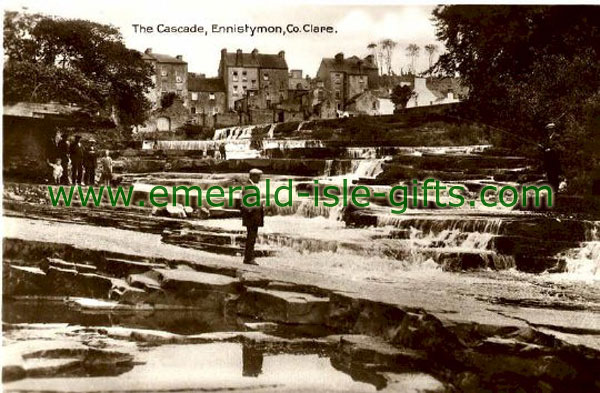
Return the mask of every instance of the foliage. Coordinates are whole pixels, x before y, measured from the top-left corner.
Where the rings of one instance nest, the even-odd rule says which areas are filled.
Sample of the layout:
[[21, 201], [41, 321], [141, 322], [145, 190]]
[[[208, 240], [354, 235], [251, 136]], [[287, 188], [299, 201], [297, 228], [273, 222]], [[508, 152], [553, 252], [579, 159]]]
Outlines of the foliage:
[[174, 92], [169, 92], [161, 96], [161, 108], [163, 109], [167, 109], [173, 105], [177, 96], [178, 95]]
[[409, 86], [405, 85], [402, 86], [398, 85], [392, 90], [391, 96], [391, 100], [394, 104], [397, 109], [400, 108], [405, 109], [409, 100], [416, 94]]
[[598, 128], [593, 127], [600, 90], [600, 8], [583, 6], [487, 6], [439, 6], [434, 11], [438, 39], [446, 44], [447, 52], [441, 55], [435, 66], [438, 70], [452, 76], [459, 74], [470, 89], [469, 106], [476, 119], [503, 129], [504, 144], [523, 149], [524, 145], [534, 154], [539, 144], [548, 144], [548, 137], [543, 125], [551, 121], [557, 124], [557, 138], [552, 139], [560, 153], [566, 175], [571, 178], [582, 175], [586, 168], [598, 162], [599, 149], [585, 149], [588, 144], [599, 144]]
[[16, 12], [5, 12], [4, 23], [4, 45], [5, 55], [4, 78], [4, 102], [9, 103], [21, 101], [40, 102], [53, 101], [68, 104], [74, 104], [91, 113], [101, 112], [114, 117], [124, 128], [143, 123], [150, 105], [144, 95], [152, 85], [151, 77], [152, 67], [143, 61], [139, 52], [126, 48], [117, 28], [84, 20], [55, 18], [38, 14], [33, 15]]

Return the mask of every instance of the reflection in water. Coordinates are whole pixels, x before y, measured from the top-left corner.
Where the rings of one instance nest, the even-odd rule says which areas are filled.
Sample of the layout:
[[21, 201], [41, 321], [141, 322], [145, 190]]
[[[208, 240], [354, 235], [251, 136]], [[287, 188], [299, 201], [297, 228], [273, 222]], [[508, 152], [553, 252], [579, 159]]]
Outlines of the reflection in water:
[[255, 377], [259, 376], [262, 372], [263, 360], [263, 352], [257, 349], [247, 345], [243, 343], [242, 350], [242, 375], [249, 377]]
[[12, 391], [64, 391], [67, 386], [69, 391], [86, 392], [111, 391], [212, 391], [276, 389], [285, 391], [372, 392], [377, 389], [372, 384], [354, 380], [351, 376], [332, 367], [329, 358], [315, 354], [289, 354], [281, 353], [264, 356], [254, 348], [248, 348], [236, 343], [211, 343], [209, 344], [165, 345], [141, 348], [133, 353], [136, 366], [129, 371], [117, 376], [101, 376], [93, 378], [93, 382], [88, 378], [71, 378], [67, 377], [47, 378], [28, 378], [6, 384], [4, 389]]

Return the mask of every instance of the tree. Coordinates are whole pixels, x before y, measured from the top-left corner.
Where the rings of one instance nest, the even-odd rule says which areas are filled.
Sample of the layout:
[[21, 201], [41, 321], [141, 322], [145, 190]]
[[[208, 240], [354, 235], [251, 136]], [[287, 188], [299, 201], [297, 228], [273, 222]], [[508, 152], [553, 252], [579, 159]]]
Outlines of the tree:
[[420, 50], [419, 46], [413, 43], [414, 44], [409, 44], [406, 48], [406, 52], [408, 57], [411, 59], [411, 71], [413, 75], [416, 75], [416, 71], [415, 64], [416, 58], [418, 58]]
[[177, 94], [174, 92], [168, 92], [161, 97], [161, 107], [162, 109], [166, 109], [172, 106], [175, 101], [176, 97], [177, 99]]
[[4, 48], [5, 52], [4, 79], [4, 101], [8, 103], [21, 101], [42, 102], [54, 101], [67, 104], [74, 104], [91, 113], [102, 112], [114, 117], [124, 128], [143, 123], [150, 105], [145, 95], [152, 86], [150, 65], [143, 61], [140, 53], [126, 48], [122, 41], [122, 37], [117, 28], [84, 20], [55, 18], [38, 14], [30, 15], [17, 12], [5, 12], [4, 25]]
[[370, 53], [374, 58], [376, 63], [379, 63], [379, 58], [377, 48], [377, 44], [374, 42], [372, 42], [368, 44], [367, 47]]
[[391, 99], [397, 109], [399, 108], [404, 109], [411, 98], [415, 96], [415, 92], [407, 85], [402, 86], [398, 85], [392, 90]]
[[438, 49], [438, 46], [434, 44], [429, 44], [424, 46], [425, 51], [428, 53], [428, 62], [429, 66], [428, 70], [430, 73], [433, 66], [433, 58]]
[[367, 47], [370, 53], [370, 54], [375, 55], [376, 53], [377, 44], [374, 42], [372, 42], [368, 44]]
[[390, 39], [385, 39], [380, 42], [380, 46], [383, 50], [383, 56], [387, 72], [388, 75], [392, 75], [392, 57], [393, 51], [398, 43]]
[[[467, 104], [474, 118], [505, 130], [501, 135], [501, 142], [508, 146], [535, 154], [537, 146], [546, 143], [548, 135], [543, 126], [549, 122], [556, 122], [558, 126], [556, 141], [567, 176], [573, 179], [586, 177], [592, 167], [600, 165], [600, 130], [596, 127], [600, 104], [600, 8], [591, 6], [439, 6], [433, 12], [438, 39], [446, 44], [447, 52], [440, 56], [435, 67], [450, 76], [460, 75], [470, 91]], [[523, 144], [523, 138], [532, 142]]]

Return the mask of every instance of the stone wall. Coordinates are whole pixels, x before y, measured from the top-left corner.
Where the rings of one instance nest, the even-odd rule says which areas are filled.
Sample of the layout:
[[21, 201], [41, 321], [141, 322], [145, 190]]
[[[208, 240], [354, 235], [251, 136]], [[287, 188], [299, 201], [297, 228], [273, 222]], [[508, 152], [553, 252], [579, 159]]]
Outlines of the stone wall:
[[50, 169], [46, 163], [46, 159], [53, 159], [56, 153], [56, 149], [53, 143], [53, 138], [55, 134], [56, 126], [52, 121], [41, 119], [29, 119], [3, 116], [3, 174], [5, 178], [17, 178], [21, 180], [31, 180], [42, 181], [50, 177]]

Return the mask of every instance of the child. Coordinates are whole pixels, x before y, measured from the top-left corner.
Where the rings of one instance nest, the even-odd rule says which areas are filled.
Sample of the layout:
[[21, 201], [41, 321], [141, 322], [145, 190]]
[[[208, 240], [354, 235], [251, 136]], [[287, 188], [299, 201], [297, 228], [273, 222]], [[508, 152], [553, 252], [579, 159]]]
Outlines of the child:
[[52, 179], [56, 185], [61, 183], [61, 177], [63, 176], [63, 172], [62, 161], [60, 158], [56, 158], [55, 163], [51, 163], [48, 159], [47, 163], [52, 169]]
[[110, 186], [112, 179], [112, 172], [113, 168], [112, 167], [113, 165], [112, 160], [109, 154], [109, 150], [105, 150], [105, 155], [100, 161], [102, 165], [102, 172], [100, 180], [100, 184], [104, 183], [108, 186]]

